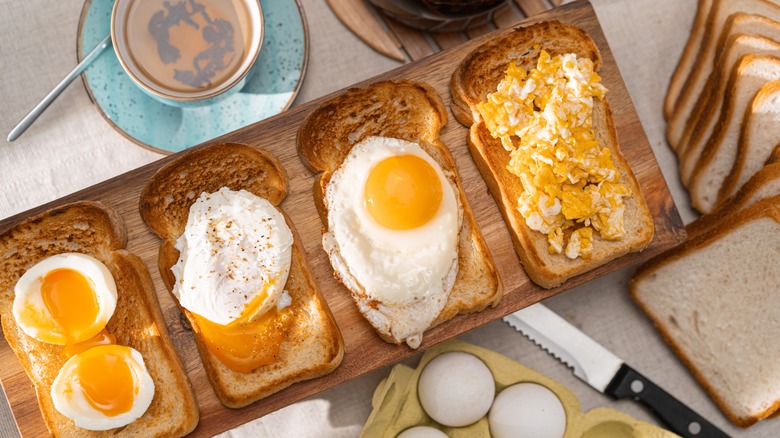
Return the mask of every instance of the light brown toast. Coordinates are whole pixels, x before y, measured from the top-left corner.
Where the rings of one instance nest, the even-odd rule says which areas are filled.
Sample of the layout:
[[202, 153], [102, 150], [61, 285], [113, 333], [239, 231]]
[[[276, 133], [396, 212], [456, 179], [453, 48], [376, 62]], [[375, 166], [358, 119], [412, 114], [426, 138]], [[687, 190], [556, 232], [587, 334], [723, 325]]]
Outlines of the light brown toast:
[[[242, 373], [231, 370], [209, 351], [202, 336], [197, 322], [189, 311], [180, 307], [192, 326], [195, 339], [205, 370], [217, 396], [225, 406], [232, 408], [242, 407], [300, 381], [311, 379], [331, 372], [340, 364], [344, 353], [344, 343], [327, 303], [319, 291], [308, 265], [300, 239], [290, 219], [282, 211], [294, 237], [291, 268], [285, 289], [290, 293], [295, 320], [281, 345], [277, 361], [261, 367], [250, 373]], [[140, 215], [149, 228], [162, 239], [158, 260], [159, 269], [166, 287], [171, 291], [175, 280], [170, 268], [177, 263], [179, 253], [174, 247], [175, 240], [184, 232], [190, 207], [202, 192], [214, 193], [224, 186], [234, 190], [246, 190], [267, 200], [277, 207], [287, 195], [287, 176], [281, 164], [270, 153], [244, 145], [228, 143], [188, 151], [159, 170], [145, 186], [140, 199]]]
[[529, 229], [517, 208], [517, 200], [523, 190], [520, 179], [508, 171], [509, 153], [503, 147], [500, 140], [491, 136], [476, 107], [491, 93], [495, 91], [510, 62], [514, 62], [527, 71], [535, 67], [541, 50], [545, 50], [552, 56], [568, 53], [591, 58], [597, 71], [602, 61], [594, 41], [581, 29], [553, 21], [517, 28], [512, 32], [483, 44], [465, 57], [452, 75], [451, 88], [454, 114], [459, 121], [470, 128], [468, 140], [469, 149], [510, 229], [515, 248], [530, 278], [542, 287], [551, 288], [559, 285], [570, 278], [583, 273], [628, 253], [643, 250], [653, 237], [653, 221], [638, 184], [627, 162], [621, 154], [613, 119], [607, 99], [594, 99], [593, 127], [598, 140], [611, 150], [613, 160], [620, 173], [620, 182], [630, 187], [633, 195], [625, 200], [625, 237], [619, 241], [607, 241], [594, 234], [592, 255], [588, 258], [569, 259], [564, 254], [549, 254], [547, 235]]
[[630, 283], [631, 296], [654, 323], [663, 337], [727, 417], [736, 425], [746, 427], [777, 412], [780, 407], [780, 367], [775, 357], [776, 333], [780, 326], [776, 311], [780, 303], [776, 290], [780, 275], [776, 262], [780, 249], [780, 196], [773, 196], [721, 218], [717, 225], [702, 230], [683, 244], [652, 259], [638, 269]]
[[[464, 194], [453, 157], [439, 137], [440, 130], [447, 122], [446, 111], [437, 93], [426, 84], [402, 80], [394, 80], [375, 83], [365, 88], [354, 88], [326, 102], [307, 116], [299, 130], [297, 140], [298, 153], [306, 168], [319, 175], [314, 186], [315, 203], [323, 224], [323, 233], [327, 232], [328, 212], [323, 200], [326, 187], [334, 171], [338, 169], [354, 145], [369, 136], [391, 137], [417, 143], [439, 164], [457, 188], [463, 209], [463, 224], [460, 231], [458, 246], [458, 273], [446, 304], [431, 326], [435, 326], [457, 315], [479, 311], [498, 304], [502, 296], [503, 288], [488, 249]], [[371, 301], [359, 285], [350, 289], [353, 298], [366, 319], [372, 324], [381, 338], [388, 342], [399, 344], [406, 340], [397, 338], [389, 331], [373, 323]], [[337, 279], [342, 280], [334, 270]]]
[[[0, 311], [4, 335], [34, 385], [43, 419], [53, 436], [149, 436], [164, 437], [185, 435], [194, 429], [199, 419], [199, 412], [191, 386], [169, 337], [149, 273], [140, 258], [124, 249], [127, 242], [125, 225], [117, 213], [105, 205], [97, 202], [79, 202], [59, 207], [23, 221], [0, 236]], [[15, 284], [26, 270], [46, 257], [67, 252], [76, 252], [93, 256], [107, 266], [116, 283], [118, 299], [115, 311], [105, 328], [116, 336], [117, 344], [132, 347], [140, 352], [155, 385], [155, 393], [151, 404], [143, 416], [125, 427], [101, 432], [79, 429], [72, 421], [55, 410], [50, 393], [51, 384], [68, 358], [61, 354], [63, 346], [41, 342], [25, 334], [15, 321], [12, 312]]]

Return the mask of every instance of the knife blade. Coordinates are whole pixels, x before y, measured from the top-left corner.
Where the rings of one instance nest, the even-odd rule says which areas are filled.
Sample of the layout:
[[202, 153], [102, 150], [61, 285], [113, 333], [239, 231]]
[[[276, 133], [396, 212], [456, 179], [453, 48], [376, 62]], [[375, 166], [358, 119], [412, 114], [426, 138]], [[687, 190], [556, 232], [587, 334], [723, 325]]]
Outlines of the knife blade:
[[538, 303], [506, 316], [502, 318], [505, 322], [573, 370], [576, 376], [600, 392], [619, 399], [630, 398], [643, 404], [653, 412], [672, 431], [684, 437], [728, 437], [728, 435], [628, 365], [621, 359], [542, 304]]

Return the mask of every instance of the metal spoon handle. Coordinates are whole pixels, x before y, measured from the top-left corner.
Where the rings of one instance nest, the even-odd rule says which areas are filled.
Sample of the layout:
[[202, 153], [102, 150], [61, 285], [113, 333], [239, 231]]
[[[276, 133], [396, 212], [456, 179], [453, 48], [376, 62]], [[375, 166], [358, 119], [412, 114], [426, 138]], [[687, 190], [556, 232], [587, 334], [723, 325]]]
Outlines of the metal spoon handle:
[[102, 41], [85, 56], [83, 60], [48, 93], [11, 131], [8, 135], [7, 141], [11, 142], [18, 138], [43, 112], [64, 90], [77, 77], [107, 48], [111, 45], [111, 39], [109, 34]]

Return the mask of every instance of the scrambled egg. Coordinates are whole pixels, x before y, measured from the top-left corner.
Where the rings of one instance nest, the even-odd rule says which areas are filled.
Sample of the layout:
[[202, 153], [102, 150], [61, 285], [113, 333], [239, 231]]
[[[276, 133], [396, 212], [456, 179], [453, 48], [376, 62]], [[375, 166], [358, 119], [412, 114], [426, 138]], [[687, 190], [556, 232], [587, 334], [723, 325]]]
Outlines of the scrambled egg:
[[631, 196], [631, 189], [619, 181], [619, 174], [607, 147], [601, 147], [592, 127], [593, 97], [602, 99], [607, 90], [601, 83], [590, 59], [570, 54], [551, 56], [542, 49], [536, 68], [528, 72], [511, 62], [495, 93], [488, 94], [487, 101], [479, 104], [478, 109], [493, 137], [499, 138], [511, 157], [508, 170], [519, 178], [524, 190], [518, 201], [518, 209], [531, 229], [547, 234], [550, 254], [564, 253], [568, 258], [587, 257], [591, 254], [594, 229], [604, 240], [620, 240], [625, 233], [623, 225], [624, 197]]

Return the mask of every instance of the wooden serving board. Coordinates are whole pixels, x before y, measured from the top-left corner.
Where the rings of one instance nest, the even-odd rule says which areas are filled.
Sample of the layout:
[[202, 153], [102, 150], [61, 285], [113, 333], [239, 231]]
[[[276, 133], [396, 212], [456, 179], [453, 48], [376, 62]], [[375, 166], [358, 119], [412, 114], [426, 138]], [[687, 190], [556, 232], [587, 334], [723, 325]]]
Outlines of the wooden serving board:
[[[281, 206], [291, 218], [299, 233], [315, 277], [334, 315], [345, 340], [346, 354], [340, 367], [332, 374], [295, 385], [242, 409], [232, 410], [221, 406], [208, 383], [191, 334], [182, 323], [183, 318], [163, 284], [157, 266], [158, 239], [144, 225], [138, 211], [139, 194], [148, 179], [174, 156], [169, 157], [0, 222], [0, 234], [22, 220], [56, 206], [78, 200], [99, 200], [116, 209], [124, 219], [128, 230], [128, 249], [143, 258], [152, 276], [169, 331], [195, 390], [201, 413], [200, 422], [193, 436], [210, 436], [264, 415], [287, 405], [414, 354], [416, 350], [383, 342], [359, 314], [346, 289], [334, 279], [327, 256], [321, 246], [321, 224], [312, 199], [313, 175], [305, 169], [296, 154], [295, 139], [299, 124], [308, 113], [337, 92], [272, 118], [241, 129], [210, 142], [238, 142], [267, 149], [277, 156], [286, 168], [290, 181], [290, 193]], [[451, 338], [536, 302], [615, 270], [647, 259], [683, 241], [685, 237], [684, 228], [597, 19], [590, 4], [581, 0], [524, 21], [530, 23], [554, 19], [581, 27], [595, 40], [603, 56], [602, 79], [608, 89], [622, 151], [635, 173], [654, 218], [655, 236], [645, 252], [626, 256], [550, 290], [539, 288], [530, 281], [521, 266], [500, 213], [468, 152], [466, 144], [467, 130], [450, 115], [450, 123], [442, 130], [442, 138], [455, 157], [467, 196], [494, 259], [505, 288], [505, 295], [498, 307], [475, 314], [457, 317], [427, 332], [421, 350]], [[9, 346], [3, 341], [0, 345], [0, 377], [22, 436], [37, 436], [46, 434], [32, 386]], [[452, 71], [464, 56], [484, 41], [509, 31], [502, 29], [438, 54], [404, 66], [357, 85], [361, 87], [378, 80], [401, 78], [427, 82], [437, 90], [448, 107], [450, 102], [449, 82]]]

